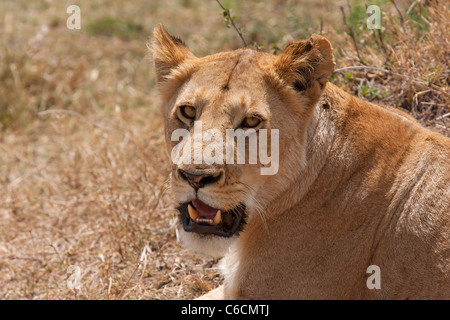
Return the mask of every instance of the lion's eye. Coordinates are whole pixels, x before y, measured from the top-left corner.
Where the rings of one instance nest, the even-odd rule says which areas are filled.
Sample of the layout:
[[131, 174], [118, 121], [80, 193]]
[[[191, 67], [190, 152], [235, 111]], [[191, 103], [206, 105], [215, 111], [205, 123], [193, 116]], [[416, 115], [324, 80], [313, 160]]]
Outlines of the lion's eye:
[[182, 115], [182, 116], [188, 119], [194, 119], [196, 115], [196, 111], [195, 107], [187, 105], [182, 105], [184, 106], [180, 106], [180, 111]]
[[242, 123], [242, 127], [250, 128], [254, 128], [258, 126], [261, 122], [261, 120], [259, 117], [253, 116], [249, 116], [244, 119]]

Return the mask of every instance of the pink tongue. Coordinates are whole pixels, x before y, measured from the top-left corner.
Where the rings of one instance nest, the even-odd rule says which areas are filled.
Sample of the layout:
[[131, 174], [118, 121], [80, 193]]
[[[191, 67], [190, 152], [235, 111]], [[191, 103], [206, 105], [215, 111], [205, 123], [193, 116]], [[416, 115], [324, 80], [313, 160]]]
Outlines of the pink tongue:
[[211, 207], [198, 199], [194, 199], [193, 201], [192, 199], [192, 203], [195, 208], [199, 213], [201, 218], [212, 219], [214, 218], [217, 213], [218, 209]]

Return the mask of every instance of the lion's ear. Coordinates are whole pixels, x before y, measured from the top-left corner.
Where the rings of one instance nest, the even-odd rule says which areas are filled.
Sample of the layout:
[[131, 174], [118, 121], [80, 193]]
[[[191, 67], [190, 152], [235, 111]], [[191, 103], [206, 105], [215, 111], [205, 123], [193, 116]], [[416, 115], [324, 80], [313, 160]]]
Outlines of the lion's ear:
[[317, 35], [312, 35], [310, 39], [290, 43], [280, 55], [274, 65], [275, 71], [278, 75], [286, 84], [290, 85], [297, 91], [306, 93], [306, 95], [316, 95], [320, 93], [333, 72], [335, 64], [333, 58], [332, 48], [330, 42], [324, 37]]
[[156, 69], [157, 81], [162, 82], [170, 73], [176, 67], [186, 60], [195, 58], [195, 56], [180, 39], [169, 34], [164, 28], [162, 24], [158, 24], [153, 31], [153, 38], [151, 48], [153, 55], [153, 62]]

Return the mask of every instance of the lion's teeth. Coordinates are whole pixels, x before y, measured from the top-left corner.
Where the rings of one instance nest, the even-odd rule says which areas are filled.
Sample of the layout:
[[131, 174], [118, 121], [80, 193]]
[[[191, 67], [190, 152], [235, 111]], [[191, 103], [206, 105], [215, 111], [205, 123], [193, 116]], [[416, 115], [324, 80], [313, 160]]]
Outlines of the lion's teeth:
[[200, 218], [200, 213], [189, 204], [188, 207], [188, 212], [191, 219], [197, 223], [205, 223], [214, 224], [216, 225], [220, 223], [222, 219], [221, 216], [221, 212], [219, 209], [213, 219]]
[[196, 221], [196, 220], [199, 216], [198, 210], [197, 212], [189, 203], [188, 208], [188, 210], [190, 218], [194, 221]]
[[212, 224], [213, 222], [213, 220], [211, 219], [199, 218], [194, 221], [197, 223], [207, 223]]
[[221, 212], [222, 211], [218, 210], [213, 220], [214, 224], [216, 224], [216, 225], [220, 223], [221, 221]]

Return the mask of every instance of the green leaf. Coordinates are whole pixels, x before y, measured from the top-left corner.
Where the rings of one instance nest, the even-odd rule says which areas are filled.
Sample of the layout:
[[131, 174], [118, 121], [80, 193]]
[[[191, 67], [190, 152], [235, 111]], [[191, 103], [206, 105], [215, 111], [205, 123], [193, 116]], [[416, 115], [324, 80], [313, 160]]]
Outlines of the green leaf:
[[368, 92], [368, 90], [369, 88], [365, 86], [362, 86], [361, 89], [362, 89], [361, 93], [362, 95], [366, 95]]

